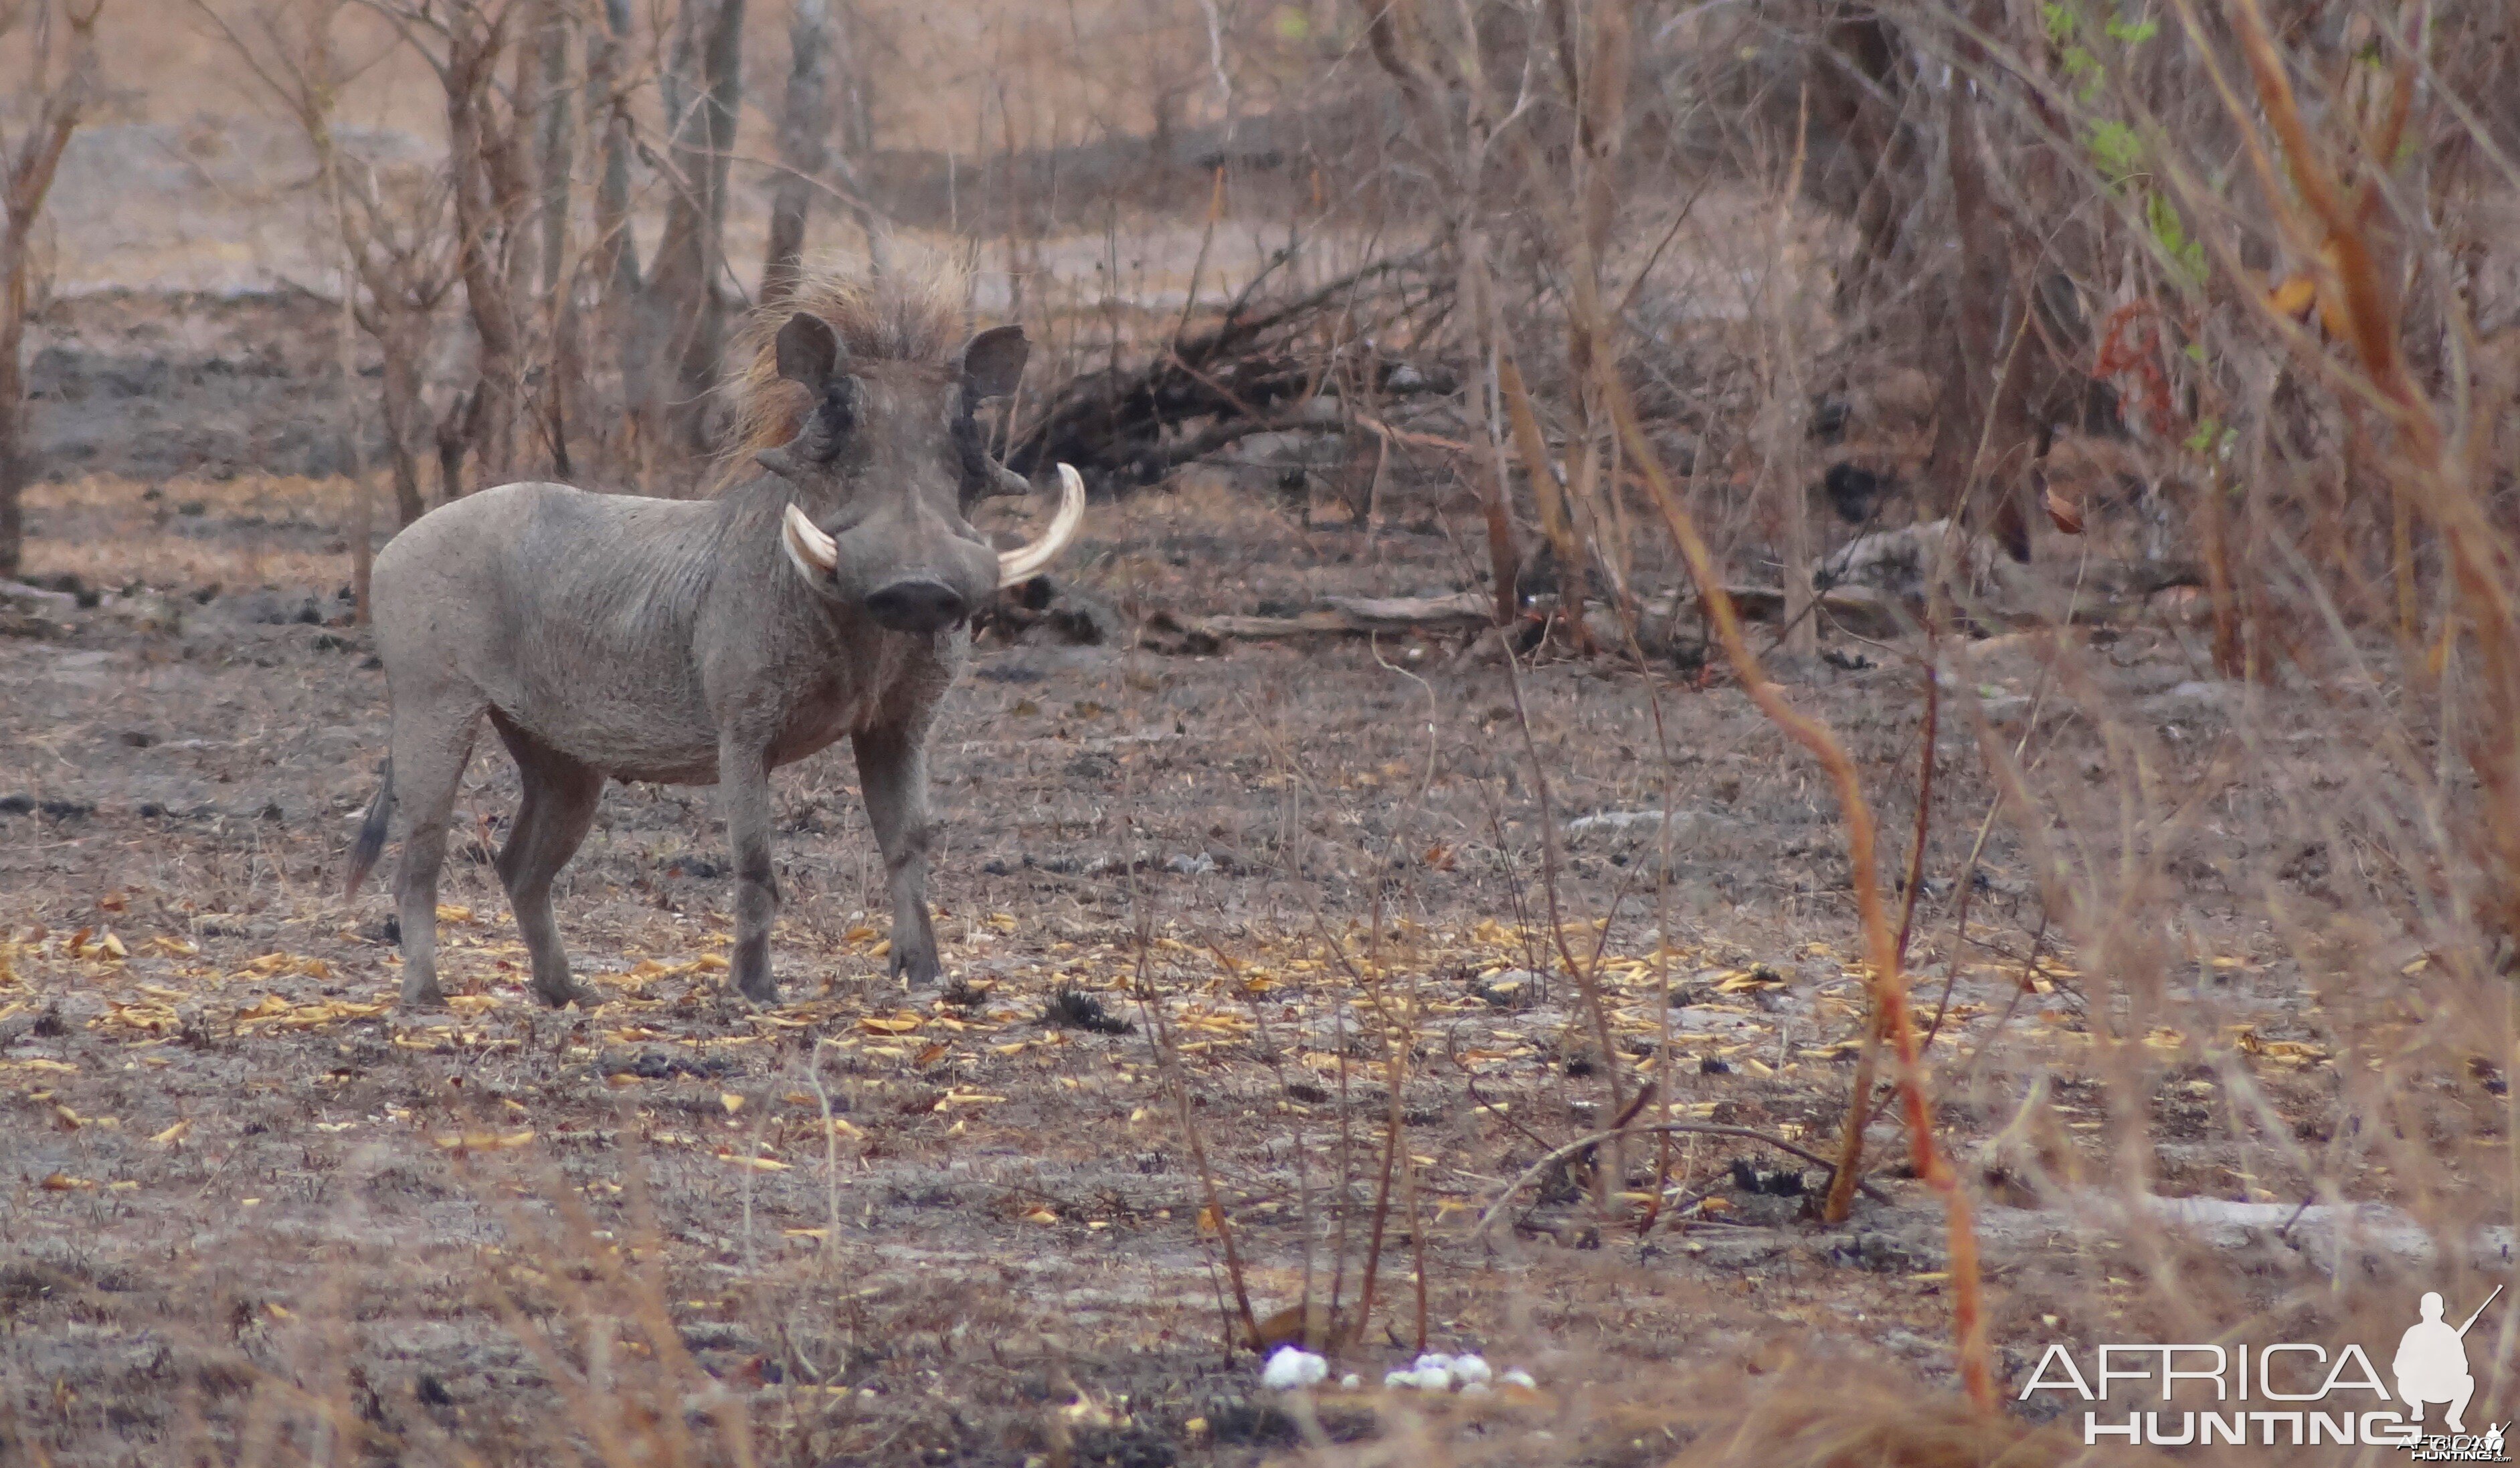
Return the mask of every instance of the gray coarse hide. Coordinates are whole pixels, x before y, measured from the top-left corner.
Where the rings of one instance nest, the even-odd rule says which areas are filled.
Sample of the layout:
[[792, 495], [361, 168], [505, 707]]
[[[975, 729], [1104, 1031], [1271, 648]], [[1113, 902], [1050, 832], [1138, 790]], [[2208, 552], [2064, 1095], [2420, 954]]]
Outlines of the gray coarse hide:
[[764, 472], [707, 501], [664, 501], [525, 482], [483, 491], [426, 514], [385, 546], [373, 566], [373, 616], [393, 708], [389, 764], [351, 857], [351, 892], [377, 859], [394, 804], [409, 817], [398, 894], [406, 1005], [442, 1003], [433, 968], [436, 885], [455, 790], [485, 715], [518, 765], [523, 799], [497, 863], [532, 959], [535, 993], [553, 1006], [586, 997], [574, 984], [551, 915], [551, 882], [587, 834], [606, 779], [720, 784], [738, 884], [732, 980], [747, 999], [776, 998], [766, 945], [778, 898], [769, 849], [769, 772], [850, 736], [894, 906], [891, 968], [918, 983], [936, 979], [940, 965], [923, 891], [930, 837], [924, 748], [933, 714], [968, 651], [968, 618], [1003, 582], [1031, 574], [1072, 535], [1082, 508], [1082, 483], [1062, 465], [1063, 506], [1049, 533], [1024, 551], [997, 553], [965, 516], [977, 498], [1029, 487], [986, 457], [972, 414], [978, 400], [1012, 391], [1028, 350], [1018, 328], [976, 335], [953, 363], [850, 359], [831, 323], [800, 311], [777, 333], [777, 376], [803, 386], [812, 401], [794, 437], [758, 455]]

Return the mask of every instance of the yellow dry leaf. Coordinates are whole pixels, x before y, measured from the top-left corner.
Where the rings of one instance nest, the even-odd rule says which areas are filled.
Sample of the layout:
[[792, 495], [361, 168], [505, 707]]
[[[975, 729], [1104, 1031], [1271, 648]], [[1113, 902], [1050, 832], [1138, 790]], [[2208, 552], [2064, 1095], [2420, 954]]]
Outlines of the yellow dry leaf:
[[806, 1238], [820, 1240], [828, 1236], [829, 1229], [808, 1227], [789, 1227], [782, 1230], [783, 1236]]
[[455, 995], [446, 997], [447, 1008], [463, 1014], [478, 1014], [498, 1006], [502, 1001], [498, 996], [486, 994], [476, 995]]
[[441, 922], [470, 922], [473, 916], [472, 910], [465, 906], [441, 904], [436, 907], [435, 915]]
[[475, 1132], [432, 1136], [433, 1145], [445, 1150], [493, 1151], [514, 1149], [529, 1144], [537, 1134], [531, 1129], [510, 1133]]
[[729, 1115], [739, 1114], [746, 1103], [744, 1097], [738, 1092], [721, 1092], [720, 1101], [723, 1108]]
[[861, 924], [848, 929], [842, 936], [842, 942], [853, 944], [866, 942], [878, 937], [878, 929], [870, 925]]
[[189, 1135], [193, 1124], [190, 1119], [183, 1119], [173, 1124], [151, 1137], [152, 1144], [162, 1146], [171, 1146], [179, 1143]]
[[702, 956], [694, 961], [693, 967], [706, 971], [726, 971], [730, 965], [728, 959], [722, 956], [713, 954]]
[[56, 1172], [45, 1177], [39, 1185], [46, 1191], [93, 1190], [97, 1185], [95, 1180]]
[[727, 1159], [739, 1166], [761, 1172], [774, 1172], [790, 1170], [790, 1164], [768, 1157], [730, 1157]]
[[920, 1017], [903, 1015], [891, 1017], [867, 1016], [859, 1020], [860, 1027], [874, 1033], [888, 1035], [904, 1035], [917, 1030], [922, 1021]]
[[968, 1106], [982, 1106], [1001, 1103], [1006, 1100], [1006, 1096], [974, 1092], [950, 1091], [930, 1109], [941, 1112], [953, 1107]]
[[2269, 295], [2270, 310], [2280, 316], [2297, 317], [2309, 309], [2318, 296], [2317, 283], [2312, 276], [2305, 272], [2295, 274], [2281, 283]]
[[116, 960], [128, 957], [128, 950], [118, 937], [109, 929], [94, 946]]
[[2319, 256], [2326, 269], [2326, 281], [2317, 292], [2317, 304], [2321, 326], [2330, 337], [2342, 341], [2353, 337], [2351, 319], [2337, 285], [2341, 277], [2341, 250], [2336, 241], [2331, 239], [2320, 247]]
[[1059, 1221], [1056, 1214], [1045, 1208], [1039, 1208], [1024, 1216], [1025, 1221], [1039, 1224], [1056, 1225]]

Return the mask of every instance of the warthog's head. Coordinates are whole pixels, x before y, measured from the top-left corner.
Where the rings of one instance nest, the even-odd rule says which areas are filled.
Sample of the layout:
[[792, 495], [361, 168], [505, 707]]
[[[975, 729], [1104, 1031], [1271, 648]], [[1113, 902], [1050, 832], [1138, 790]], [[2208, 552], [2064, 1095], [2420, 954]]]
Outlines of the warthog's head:
[[780, 532], [789, 559], [819, 596], [861, 610], [885, 629], [929, 633], [968, 617], [998, 587], [1027, 578], [1047, 564], [1072, 536], [1083, 509], [1083, 488], [1073, 469], [1061, 465], [1063, 504], [1041, 539], [1015, 552], [997, 553], [966, 515], [985, 496], [1029, 493], [1028, 483], [988, 457], [974, 414], [980, 401], [1013, 392], [1030, 348], [1019, 327], [1002, 327], [974, 335], [950, 362], [852, 358], [830, 321], [799, 310], [775, 334], [776, 375], [804, 387], [810, 402], [790, 440], [756, 454], [759, 464], [794, 486]]

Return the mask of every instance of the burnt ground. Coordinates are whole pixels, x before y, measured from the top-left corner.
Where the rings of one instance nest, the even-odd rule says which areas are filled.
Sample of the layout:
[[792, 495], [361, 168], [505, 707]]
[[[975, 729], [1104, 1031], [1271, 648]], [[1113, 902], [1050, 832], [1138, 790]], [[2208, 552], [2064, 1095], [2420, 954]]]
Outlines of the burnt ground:
[[[30, 571], [75, 574], [97, 604], [52, 603], [0, 644], [0, 1431], [65, 1464], [152, 1463], [198, 1440], [235, 1462], [320, 1451], [317, 1417], [391, 1461], [613, 1452], [606, 1444], [744, 1433], [770, 1462], [1245, 1461], [1317, 1433], [1604, 1462], [1660, 1461], [1690, 1432], [1672, 1381], [1847, 1357], [1942, 1388], [1952, 1383], [1940, 1212], [1905, 1168], [1891, 1120], [1873, 1129], [1874, 1187], [1843, 1227], [1807, 1216], [1824, 1174], [1758, 1141], [1697, 1134], [1544, 1176], [1479, 1239], [1477, 1221], [1542, 1150], [1604, 1125], [1611, 1094], [1667, 1073], [1673, 1114], [1830, 1150], [1861, 1032], [1847, 867], [1826, 783], [1723, 681], [1547, 654], [1515, 673], [1490, 645], [1410, 638], [1228, 644], [1206, 656], [1057, 641], [984, 642], [935, 738], [937, 919], [954, 984], [912, 995], [884, 975], [879, 870], [842, 751], [778, 777], [783, 1007], [755, 1013], [721, 995], [728, 885], [709, 791], [615, 786], [558, 896], [563, 930], [600, 1008], [538, 1010], [489, 861], [515, 796], [503, 757], [475, 758], [443, 893], [449, 1014], [399, 1014], [387, 897], [340, 898], [341, 854], [383, 749], [382, 681], [340, 594], [339, 487], [248, 476], [222, 482], [98, 479], [37, 491]], [[1965, 709], [1950, 710], [1912, 966], [1921, 1004], [1951, 995], [1939, 1044], [1953, 1151], [1973, 1159], [2043, 1073], [2062, 1151], [2106, 1167], [2078, 975], [2002, 822], [1980, 860], [1966, 943], [1952, 928], [1962, 867], [1988, 800]], [[1333, 592], [1443, 592], [1465, 584], [1474, 529], [1404, 505], [1371, 536], [1339, 515], [1208, 487], [1097, 507], [1075, 580], [1133, 625], [1145, 614], [1282, 611]], [[1384, 1119], [1397, 1109], [1410, 1168], [1389, 1223], [1374, 1317], [1341, 1361], [1367, 1388], [1285, 1405], [1219, 1348], [1222, 1253], [1196, 1157], [1201, 1151], [1261, 1314], [1299, 1299], [1308, 1231], [1325, 1286], [1338, 1236], [1354, 1300]], [[1986, 1217], [2000, 1366], [2018, 1375], [2036, 1339], [2096, 1337], [2135, 1297], [2108, 1248], [1969, 1170]], [[2194, 982], [2255, 1037], [2244, 1065], [2288, 1113], [2317, 1118], [2333, 1093], [2320, 1023], [2289, 954], [2206, 901]], [[1885, 861], [1905, 859], [1922, 701], [1916, 673], [1884, 650], [1833, 638], [1838, 660], [1784, 668], [1791, 695], [1838, 727], [1881, 800]], [[2155, 1186], [2213, 1198], [2289, 1199], [2300, 1181], [2215, 1120], [2213, 1068], [2156, 1034]], [[2188, 780], [2231, 715], [2175, 630], [2134, 627], [2102, 640], [2113, 690]], [[2106, 752], [2019, 635], [1960, 653], [1955, 696], [2065, 770]], [[1428, 1343], [1528, 1368], [1538, 1385], [1476, 1401], [1375, 1390], [1414, 1352], [1421, 1258]], [[1598, 962], [1613, 1056], [1547, 938], [1551, 865], [1573, 954]], [[2260, 839], [2238, 821], [2194, 836], [2196, 882]], [[1395, 1035], [1411, 1059], [1395, 1108], [1384, 1064]], [[2268, 1245], [2272, 1285], [2308, 1267]]]

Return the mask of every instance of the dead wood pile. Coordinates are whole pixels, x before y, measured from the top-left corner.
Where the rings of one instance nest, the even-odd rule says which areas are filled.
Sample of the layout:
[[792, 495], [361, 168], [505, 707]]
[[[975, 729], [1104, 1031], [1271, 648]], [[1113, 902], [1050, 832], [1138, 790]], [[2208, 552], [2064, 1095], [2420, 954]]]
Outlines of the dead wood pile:
[[1238, 294], [1212, 326], [1193, 331], [1181, 330], [1138, 364], [1080, 374], [1060, 385], [1032, 420], [1017, 430], [1007, 459], [1019, 472], [1036, 473], [1054, 463], [1071, 463], [1098, 484], [1148, 484], [1256, 433], [1337, 428], [1380, 399], [1453, 392], [1459, 383], [1448, 370], [1394, 355], [1385, 344], [1419, 337], [1440, 321], [1451, 300], [1451, 282], [1430, 250], [1420, 249], [1378, 259], [1283, 302], [1262, 305], [1254, 300], [1286, 251]]

